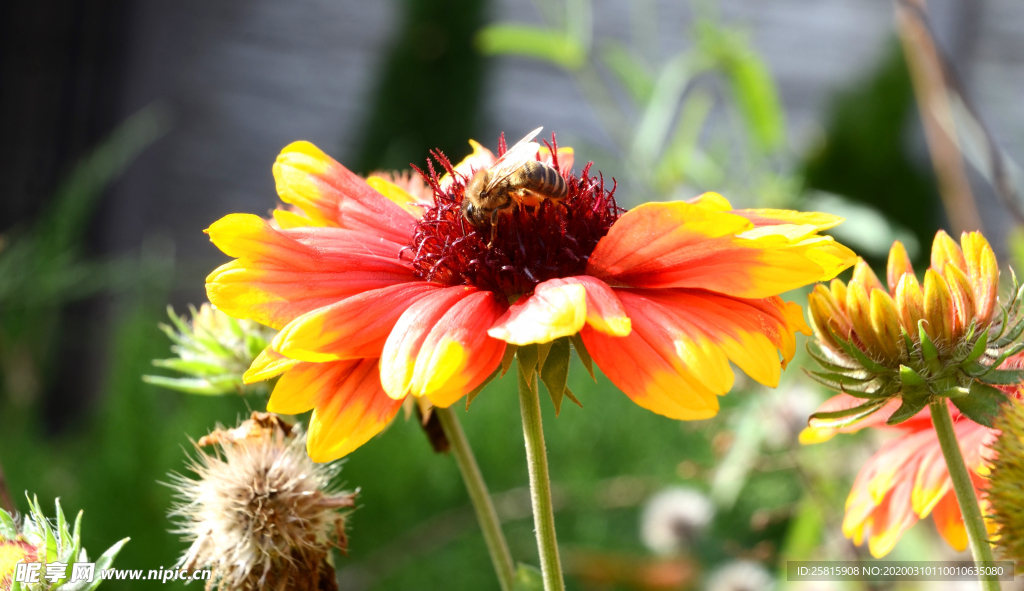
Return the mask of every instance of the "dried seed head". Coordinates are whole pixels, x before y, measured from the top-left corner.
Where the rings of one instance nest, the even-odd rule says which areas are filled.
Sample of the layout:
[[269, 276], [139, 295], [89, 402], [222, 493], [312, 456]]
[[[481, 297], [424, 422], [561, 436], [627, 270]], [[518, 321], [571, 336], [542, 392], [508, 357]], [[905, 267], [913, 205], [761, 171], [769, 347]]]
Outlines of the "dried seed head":
[[[217, 429], [197, 444], [198, 455], [189, 466], [196, 479], [173, 474], [173, 485], [179, 501], [170, 515], [178, 520], [177, 532], [192, 543], [179, 564], [186, 569], [207, 568], [213, 570], [212, 587], [223, 590], [286, 589], [291, 590], [336, 589], [333, 569], [328, 562], [330, 547], [345, 549], [345, 510], [353, 507], [355, 494], [332, 489], [330, 483], [338, 471], [337, 464], [315, 464], [306, 455], [304, 437], [299, 428], [288, 425], [273, 415], [254, 412], [251, 418], [234, 429]], [[208, 453], [202, 446], [215, 446], [215, 453]]]

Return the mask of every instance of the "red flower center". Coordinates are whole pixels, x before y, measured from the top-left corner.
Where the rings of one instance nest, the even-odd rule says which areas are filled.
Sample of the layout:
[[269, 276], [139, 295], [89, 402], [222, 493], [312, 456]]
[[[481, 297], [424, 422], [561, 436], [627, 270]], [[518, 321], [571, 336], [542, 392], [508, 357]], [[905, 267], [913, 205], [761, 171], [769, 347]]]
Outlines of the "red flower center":
[[[410, 257], [416, 274], [424, 280], [453, 285], [471, 285], [481, 289], [515, 296], [532, 292], [537, 284], [550, 279], [584, 274], [590, 256], [599, 241], [623, 212], [614, 200], [615, 184], [607, 191], [602, 176], [589, 176], [592, 163], [587, 163], [580, 176], [561, 171], [556, 157], [553, 164], [566, 180], [569, 194], [559, 203], [547, 200], [535, 207], [517, 204], [510, 213], [499, 216], [494, 242], [488, 247], [492, 232], [489, 227], [476, 228], [463, 217], [461, 210], [467, 178], [454, 172], [450, 161], [438, 152], [432, 155], [454, 180], [446, 190], [441, 189], [439, 176], [429, 160], [427, 172], [420, 171], [434, 191], [434, 204], [417, 224], [412, 244], [403, 252], [403, 256]], [[504, 141], [499, 144], [499, 157], [504, 151]], [[557, 154], [557, 146], [552, 143], [552, 153]]]

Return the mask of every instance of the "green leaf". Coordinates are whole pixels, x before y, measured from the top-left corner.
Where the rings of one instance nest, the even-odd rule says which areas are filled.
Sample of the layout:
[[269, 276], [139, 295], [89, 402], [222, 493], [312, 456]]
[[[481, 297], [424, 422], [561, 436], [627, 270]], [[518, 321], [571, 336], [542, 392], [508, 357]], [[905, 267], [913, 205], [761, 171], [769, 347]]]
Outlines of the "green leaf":
[[970, 385], [970, 394], [966, 396], [955, 397], [950, 399], [960, 412], [973, 421], [984, 426], [992, 428], [994, 419], [998, 416], [1001, 404], [1007, 400], [1006, 395], [997, 388], [975, 381]]
[[1024, 350], [1024, 343], [1018, 343], [1018, 344], [1002, 352], [989, 366], [991, 368], [998, 368], [1010, 357]]
[[596, 383], [596, 377], [594, 372], [592, 359], [579, 333], [577, 333], [569, 337], [575, 351], [577, 355], [592, 378]]
[[566, 336], [551, 342], [540, 376], [548, 391], [555, 408], [557, 417], [560, 413], [560, 408], [565, 391], [568, 377], [571, 351], [569, 340]]
[[926, 408], [930, 399], [926, 396], [904, 396], [901, 405], [890, 417], [885, 423], [889, 425], [896, 425], [904, 422], [910, 419]]
[[602, 60], [637, 104], [645, 104], [651, 97], [654, 87], [654, 81], [647, 68], [635, 54], [618, 42], [613, 40], [606, 45], [601, 53]]
[[567, 397], [574, 403], [581, 408], [583, 408], [582, 404], [576, 397], [568, 387], [566, 387], [564, 393], [566, 397]]
[[521, 368], [528, 380], [531, 380], [536, 370], [538, 362], [538, 350], [537, 345], [532, 344], [519, 347], [516, 353]]
[[543, 60], [570, 70], [579, 69], [585, 62], [587, 57], [585, 48], [574, 37], [559, 31], [526, 25], [508, 24], [498, 24], [485, 27], [477, 33], [475, 41], [479, 51], [485, 55], [517, 55]]
[[813, 413], [810, 418], [809, 422], [813, 421], [815, 427], [825, 427], [838, 428], [852, 424], [868, 416], [879, 409], [885, 404], [886, 400], [872, 400], [863, 404], [846, 409], [836, 411]]
[[848, 370], [861, 370], [862, 368], [844, 359], [833, 358], [826, 355], [817, 342], [807, 340], [805, 347], [809, 355], [820, 365], [824, 368], [837, 373], [843, 373]]
[[1005, 385], [1016, 385], [1024, 382], [1024, 369], [1020, 370], [1000, 369], [991, 369], [978, 378], [981, 381], [988, 384]]
[[516, 355], [518, 347], [515, 345], [507, 344], [501, 362], [501, 376], [504, 376], [509, 370]]
[[518, 563], [512, 591], [544, 591], [543, 577], [541, 571], [534, 566], [523, 563]]

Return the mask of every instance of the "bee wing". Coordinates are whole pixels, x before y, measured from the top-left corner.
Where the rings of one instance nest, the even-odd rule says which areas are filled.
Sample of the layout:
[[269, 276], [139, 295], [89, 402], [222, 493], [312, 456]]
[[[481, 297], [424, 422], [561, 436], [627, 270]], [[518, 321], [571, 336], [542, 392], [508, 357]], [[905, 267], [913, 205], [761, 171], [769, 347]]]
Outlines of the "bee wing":
[[492, 187], [504, 180], [521, 167], [524, 162], [535, 159], [540, 145], [532, 141], [544, 127], [538, 127], [523, 138], [505, 152], [491, 167], [491, 180], [488, 184], [488, 188]]

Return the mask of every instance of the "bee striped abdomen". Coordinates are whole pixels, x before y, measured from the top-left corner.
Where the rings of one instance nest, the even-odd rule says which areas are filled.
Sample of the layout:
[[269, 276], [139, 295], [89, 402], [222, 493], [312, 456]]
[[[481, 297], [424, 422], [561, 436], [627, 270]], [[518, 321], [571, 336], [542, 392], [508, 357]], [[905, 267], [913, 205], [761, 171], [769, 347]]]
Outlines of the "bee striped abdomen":
[[524, 203], [528, 205], [534, 205], [546, 199], [558, 201], [566, 196], [568, 189], [565, 180], [559, 172], [552, 167], [537, 161], [526, 161], [515, 176], [509, 179], [509, 185], [531, 194], [532, 199], [525, 199]]

